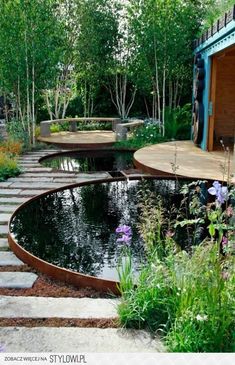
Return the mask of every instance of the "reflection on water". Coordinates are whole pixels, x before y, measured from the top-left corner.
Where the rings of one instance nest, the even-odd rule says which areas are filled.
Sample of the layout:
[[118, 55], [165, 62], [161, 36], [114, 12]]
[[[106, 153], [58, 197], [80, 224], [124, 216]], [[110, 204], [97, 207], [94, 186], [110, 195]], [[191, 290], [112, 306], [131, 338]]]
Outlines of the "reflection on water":
[[[120, 224], [126, 224], [131, 226], [133, 230], [133, 238], [131, 247], [134, 267], [137, 272], [144, 259], [143, 243], [137, 229], [138, 219], [138, 200], [137, 195], [142, 185], [141, 181], [136, 180], [132, 181], [118, 181], [99, 184], [92, 184], [49, 194], [31, 202], [18, 212], [11, 225], [11, 231], [21, 246], [31, 253], [44, 260], [64, 268], [68, 268], [75, 271], [108, 279], [117, 279], [117, 265], [120, 259], [122, 247], [116, 241], [115, 229]], [[148, 180], [149, 189], [163, 196], [165, 206], [170, 206], [179, 199], [179, 194], [175, 194], [175, 180]]]
[[110, 171], [119, 171], [131, 168], [133, 168], [133, 152], [129, 151], [121, 151], [101, 150], [99, 151], [82, 151], [71, 153], [62, 154], [54, 157], [49, 157], [45, 159], [41, 162], [43, 166], [49, 167], [65, 171], [80, 172]]

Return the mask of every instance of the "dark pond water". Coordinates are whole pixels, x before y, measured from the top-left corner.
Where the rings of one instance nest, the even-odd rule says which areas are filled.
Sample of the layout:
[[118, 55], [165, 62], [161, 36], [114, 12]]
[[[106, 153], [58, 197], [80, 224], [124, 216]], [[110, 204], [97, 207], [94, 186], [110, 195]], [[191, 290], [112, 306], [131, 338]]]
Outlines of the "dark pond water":
[[118, 279], [116, 269], [124, 248], [116, 242], [117, 236], [114, 231], [118, 225], [123, 224], [131, 226], [133, 231], [133, 237], [131, 245], [132, 255], [135, 272], [139, 269], [144, 260], [144, 249], [142, 240], [138, 232], [137, 226], [139, 222], [138, 194], [143, 190], [143, 183], [150, 191], [161, 195], [166, 210], [174, 204], [178, 206], [181, 199], [180, 195], [176, 190], [176, 182], [172, 180], [163, 180], [151, 179], [144, 182], [140, 180], [124, 181], [115, 181], [98, 184], [94, 183], [84, 186], [49, 194], [31, 202], [20, 210], [14, 218], [11, 225], [11, 231], [19, 244], [31, 253], [50, 263], [82, 273], [113, 280]]
[[63, 154], [56, 156], [47, 158], [41, 161], [41, 164], [44, 166], [53, 168], [65, 171], [82, 172], [109, 171], [119, 171], [128, 169], [133, 167], [133, 152], [129, 151], [123, 151], [101, 150], [99, 151], [82, 151], [70, 153]]

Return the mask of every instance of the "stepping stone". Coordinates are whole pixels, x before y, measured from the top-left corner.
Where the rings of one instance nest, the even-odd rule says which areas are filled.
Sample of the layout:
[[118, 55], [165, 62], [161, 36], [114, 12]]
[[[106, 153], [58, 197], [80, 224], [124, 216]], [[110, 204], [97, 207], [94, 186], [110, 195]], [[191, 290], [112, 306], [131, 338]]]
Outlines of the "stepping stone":
[[0, 288], [19, 289], [23, 289], [32, 288], [32, 287], [36, 280], [38, 276], [37, 275], [33, 273], [23, 272], [0, 272]]
[[32, 197], [38, 195], [39, 195], [47, 191], [47, 190], [51, 190], [49, 189], [39, 190], [33, 189], [35, 190], [23, 190], [21, 194], [19, 195]]
[[[8, 241], [5, 237], [5, 239], [0, 238], [0, 251], [5, 251], [9, 249], [9, 246]], [[1, 256], [1, 252], [0, 254]]]
[[[22, 177], [23, 178], [34, 177], [32, 178], [43, 177], [48, 177], [52, 178], [57, 177], [75, 177], [78, 175], [74, 173], [61, 173], [57, 172], [39, 173], [27, 173], [27, 172], [21, 175], [20, 174], [20, 178]], [[12, 181], [13, 177], [12, 179], [8, 179]]]
[[43, 166], [39, 164], [34, 163], [36, 164], [29, 163], [31, 164], [21, 163], [20, 164], [20, 168], [23, 170], [30, 168], [36, 168], [38, 169], [39, 168]]
[[6, 188], [11, 187], [9, 186], [13, 183], [12, 182], [8, 180], [4, 182], [0, 182], [0, 188]]
[[0, 296], [0, 318], [13, 318], [17, 317], [26, 318], [75, 318], [86, 319], [93, 318], [91, 319], [106, 318], [117, 318], [117, 305], [121, 302], [117, 299], [102, 299], [80, 298], [65, 298], [31, 297], [25, 297], [21, 296], [17, 297], [7, 296]]
[[0, 266], [20, 266], [25, 264], [19, 259], [16, 256], [13, 252], [0, 252]]
[[[67, 185], [68, 184], [74, 184], [78, 181], [77, 180], [76, 178], [55, 178], [53, 179], [54, 183], [62, 183]], [[83, 179], [84, 181], [86, 180], [84, 179]]]
[[40, 167], [37, 167], [33, 168], [25, 168], [24, 171], [31, 172], [36, 173], [34, 172], [39, 172], [44, 173], [42, 172], [46, 173], [44, 172], [50, 172], [54, 169], [50, 168], [46, 168], [46, 167], [44, 168]]
[[0, 224], [4, 223], [8, 223], [8, 222], [10, 219], [12, 214], [0, 213]]
[[23, 175], [19, 177], [21, 178], [11, 178], [11, 182], [31, 183], [34, 182], [53, 182], [53, 177], [43, 177], [39, 176], [37, 177], [23, 176]]
[[0, 225], [0, 235], [2, 236], [6, 236], [7, 235], [9, 230], [8, 231], [8, 226], [6, 225]]
[[[106, 355], [106, 363], [121, 363], [119, 360], [115, 361], [115, 353], [133, 353], [131, 363], [139, 362], [137, 353], [151, 353], [150, 354], [144, 354], [143, 364], [151, 364], [156, 363], [154, 352], [167, 352], [158, 336], [154, 339], [146, 332], [142, 330], [118, 329], [109, 328], [105, 329], [96, 328], [42, 327], [29, 328], [25, 327], [0, 327], [0, 343], [4, 345], [6, 353], [51, 353], [80, 354], [89, 353], [85, 357], [84, 362], [90, 363], [90, 359], [95, 359], [91, 363], [101, 364], [104, 358], [99, 358], [99, 353], [111, 353]], [[131, 355], [128, 354], [128, 361]], [[63, 360], [66, 361], [66, 355]], [[92, 355], [93, 351], [96, 354]], [[79, 363], [84, 363], [78, 360]]]
[[9, 196], [14, 195], [18, 195], [21, 191], [21, 189], [0, 189], [0, 196], [7, 195]]
[[[16, 182], [12, 184], [12, 187], [16, 188], [25, 189], [31, 189], [29, 190], [38, 189], [47, 189], [45, 190], [56, 188], [64, 185], [62, 184], [58, 184], [51, 182], [33, 182], [27, 183], [27, 181], [25, 182], [19, 181], [21, 182]], [[22, 190], [20, 190], [21, 195], [23, 194]]]
[[4, 203], [7, 204], [17, 204], [15, 203], [21, 204], [27, 201], [28, 200], [27, 198], [19, 197], [0, 197], [0, 204]]
[[15, 206], [17, 205], [7, 205], [9, 206], [5, 205], [0, 205], [0, 212], [3, 213], [1, 212], [11, 213], [11, 214], [17, 209], [19, 205]]

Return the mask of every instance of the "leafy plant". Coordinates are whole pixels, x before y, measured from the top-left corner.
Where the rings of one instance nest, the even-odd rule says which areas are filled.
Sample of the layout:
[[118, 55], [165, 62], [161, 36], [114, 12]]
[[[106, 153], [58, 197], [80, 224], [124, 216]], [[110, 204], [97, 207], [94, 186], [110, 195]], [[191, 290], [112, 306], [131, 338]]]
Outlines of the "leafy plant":
[[21, 172], [16, 160], [5, 153], [1, 152], [0, 153], [0, 181], [4, 181], [11, 177], [17, 176]]
[[21, 143], [16, 141], [9, 140], [0, 144], [0, 152], [6, 153], [14, 156], [17, 155], [21, 154], [22, 150], [22, 145]]
[[[234, 291], [235, 277], [235, 245], [234, 212], [232, 205], [227, 201], [226, 207], [222, 211], [222, 204], [230, 197], [232, 203], [234, 198], [234, 189], [225, 189], [216, 181], [208, 191], [211, 195], [215, 191], [216, 201], [205, 206], [198, 193], [202, 189], [201, 182], [196, 182], [183, 187], [184, 198], [180, 210], [187, 209], [186, 213], [179, 212], [176, 216], [175, 228], [180, 225], [186, 229], [201, 223], [209, 222], [215, 228], [207, 230], [207, 236], [198, 246], [191, 246], [189, 250], [180, 249], [173, 239], [173, 232], [166, 232], [166, 221], [161, 205], [156, 203], [153, 196], [146, 194], [141, 202], [141, 222], [140, 229], [147, 246], [147, 262], [142, 268], [136, 285], [131, 285], [122, 291], [122, 302], [118, 309], [121, 323], [127, 327], [146, 328], [163, 335], [169, 351], [178, 352], [225, 352], [234, 351], [235, 345], [234, 327], [235, 301]], [[185, 206], [185, 200], [189, 198], [189, 206]], [[122, 289], [122, 276], [120, 285]]]
[[135, 129], [127, 140], [125, 141], [116, 142], [116, 147], [134, 148], [138, 149], [139, 148], [156, 143], [158, 143], [166, 141], [166, 139], [160, 135], [159, 126], [155, 124], [147, 124], [143, 126]]

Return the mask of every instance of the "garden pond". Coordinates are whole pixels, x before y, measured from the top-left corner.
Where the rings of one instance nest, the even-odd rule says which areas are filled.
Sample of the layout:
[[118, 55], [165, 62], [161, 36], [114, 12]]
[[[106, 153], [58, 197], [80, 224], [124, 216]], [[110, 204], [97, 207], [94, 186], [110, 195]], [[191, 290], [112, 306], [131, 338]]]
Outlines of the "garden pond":
[[166, 212], [174, 205], [179, 207], [182, 197], [179, 191], [186, 180], [178, 181], [171, 179], [151, 179], [134, 180], [114, 179], [109, 181], [90, 183], [85, 185], [44, 194], [26, 204], [19, 209], [11, 221], [10, 230], [15, 240], [26, 250], [32, 254], [52, 264], [81, 273], [111, 280], [118, 280], [117, 267], [122, 256], [123, 246], [117, 243], [117, 235], [114, 229], [123, 224], [131, 226], [133, 233], [131, 244], [131, 249], [134, 269], [137, 273], [145, 259], [144, 245], [138, 229], [140, 208], [139, 207], [139, 195], [147, 185], [148, 190], [161, 197]]
[[133, 164], [133, 151], [125, 150], [119, 150], [121, 151], [113, 150], [84, 150], [86, 151], [67, 152], [44, 158], [40, 161], [43, 166], [52, 168], [64, 171], [76, 172], [80, 172], [85, 173], [85, 172], [108, 171], [120, 171], [129, 169], [134, 167]]

